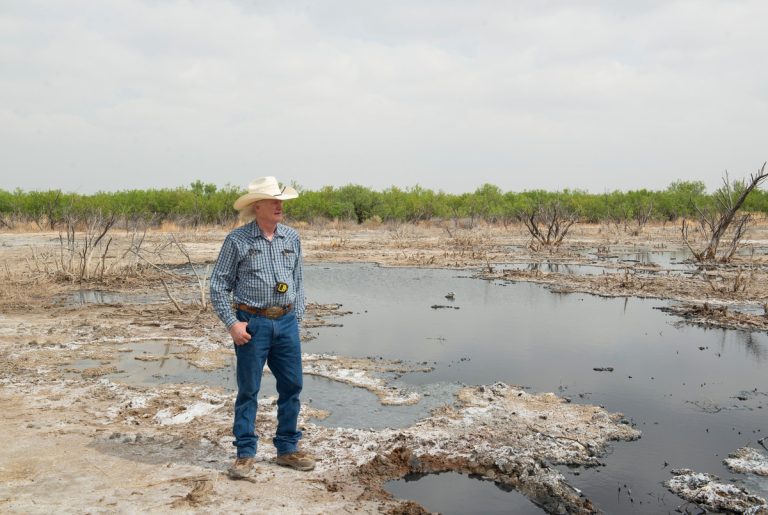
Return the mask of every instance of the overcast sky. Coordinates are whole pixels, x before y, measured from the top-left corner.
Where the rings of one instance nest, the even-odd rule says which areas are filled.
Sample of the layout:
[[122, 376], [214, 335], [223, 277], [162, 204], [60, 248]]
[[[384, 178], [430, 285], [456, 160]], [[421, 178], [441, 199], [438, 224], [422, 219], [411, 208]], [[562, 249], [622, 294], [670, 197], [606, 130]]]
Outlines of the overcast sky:
[[506, 190], [579, 188], [597, 192], [616, 189], [663, 188], [675, 179], [702, 180], [714, 188], [725, 168], [738, 177], [754, 171], [768, 156], [768, 4], [765, 0], [617, 1], [565, 1], [337, 0], [328, 1], [178, 0], [1, 0], [0, 5], [0, 189], [61, 189], [77, 192], [186, 185], [194, 180], [243, 186], [258, 176], [271, 175], [309, 188], [356, 183], [378, 188], [419, 185], [451, 192], [470, 191], [488, 181]]

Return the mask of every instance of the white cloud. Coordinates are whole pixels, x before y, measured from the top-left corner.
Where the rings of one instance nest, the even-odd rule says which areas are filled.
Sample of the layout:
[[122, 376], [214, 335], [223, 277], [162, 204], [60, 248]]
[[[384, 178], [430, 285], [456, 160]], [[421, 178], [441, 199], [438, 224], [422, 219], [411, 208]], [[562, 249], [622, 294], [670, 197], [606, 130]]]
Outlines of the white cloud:
[[64, 2], [6, 1], [0, 9], [0, 188], [106, 189], [180, 185], [198, 178], [211, 182], [244, 184], [260, 174], [271, 174], [312, 187], [353, 182], [379, 187], [420, 184], [452, 191], [471, 190], [486, 180], [507, 189], [576, 187], [594, 190], [639, 187], [662, 188], [676, 178], [701, 178], [714, 185], [726, 166], [734, 175], [752, 171], [767, 155], [765, 120], [768, 113], [768, 71], [761, 65], [768, 38], [762, 26], [768, 7], [763, 1], [570, 2], [322, 1], [302, 5], [290, 2], [156, 1], [125, 0]]

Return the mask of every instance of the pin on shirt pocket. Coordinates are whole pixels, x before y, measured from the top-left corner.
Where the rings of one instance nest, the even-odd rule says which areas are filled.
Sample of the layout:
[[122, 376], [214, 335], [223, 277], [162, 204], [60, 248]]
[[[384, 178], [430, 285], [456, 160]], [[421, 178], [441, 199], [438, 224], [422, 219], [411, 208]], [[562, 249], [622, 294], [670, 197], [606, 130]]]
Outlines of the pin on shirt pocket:
[[253, 248], [249, 248], [247, 254], [247, 258], [244, 263], [246, 268], [245, 272], [256, 273], [261, 271], [265, 266], [265, 258], [263, 253], [261, 249]]
[[285, 264], [289, 270], [293, 270], [295, 266], [296, 255], [293, 249], [289, 248], [285, 248], [282, 252], [283, 256], [283, 260]]

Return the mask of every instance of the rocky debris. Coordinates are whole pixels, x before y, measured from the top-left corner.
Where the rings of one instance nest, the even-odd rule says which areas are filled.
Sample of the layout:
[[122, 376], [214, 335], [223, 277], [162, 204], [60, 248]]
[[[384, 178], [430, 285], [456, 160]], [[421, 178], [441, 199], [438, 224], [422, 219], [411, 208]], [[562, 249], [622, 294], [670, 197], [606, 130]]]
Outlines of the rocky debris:
[[689, 469], [675, 469], [671, 471], [674, 477], [663, 483], [671, 492], [690, 502], [697, 504], [709, 510], [752, 515], [768, 515], [768, 504], [765, 499], [751, 494], [744, 489], [734, 485], [721, 482], [719, 477], [712, 474], [695, 472]]
[[723, 462], [731, 471], [741, 473], [749, 473], [764, 476], [768, 476], [768, 456], [757, 450], [749, 447], [743, 447], [732, 453]]

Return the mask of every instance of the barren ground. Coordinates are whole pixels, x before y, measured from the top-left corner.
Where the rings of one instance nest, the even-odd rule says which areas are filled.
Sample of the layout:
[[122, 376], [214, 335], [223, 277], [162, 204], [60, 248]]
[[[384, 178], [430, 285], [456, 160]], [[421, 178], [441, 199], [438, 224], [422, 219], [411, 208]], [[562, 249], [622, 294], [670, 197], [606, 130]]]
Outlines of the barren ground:
[[[512, 385], [497, 384], [463, 388], [452, 405], [442, 407], [409, 428], [374, 431], [323, 427], [313, 422], [325, 414], [306, 407], [302, 413], [303, 445], [319, 457], [317, 470], [305, 474], [275, 466], [269, 436], [274, 430], [274, 399], [263, 399], [256, 426], [261, 436], [259, 473], [252, 482], [227, 480], [225, 471], [233, 457], [230, 430], [233, 395], [215, 387], [167, 384], [148, 386], [122, 384], [110, 376], [127, 346], [146, 341], [171, 341], [180, 347], [174, 354], [202, 370], [221, 368], [233, 355], [227, 334], [210, 309], [201, 309], [193, 276], [180, 276], [187, 258], [167, 244], [167, 232], [149, 232], [140, 259], [126, 252], [131, 235], [116, 230], [106, 264], [116, 264], [102, 279], [81, 285], [57, 273], [58, 233], [0, 233], [0, 275], [4, 276], [0, 300], [0, 429], [4, 436], [0, 454], [0, 511], [9, 512], [232, 511], [269, 513], [279, 509], [299, 513], [360, 512], [420, 513], [421, 506], [391, 498], [382, 488], [383, 482], [409, 473], [451, 470], [474, 473], [514, 487], [553, 513], [590, 513], [595, 507], [567, 484], [553, 464], [596, 465], [611, 440], [633, 440], [640, 433], [622, 421], [622, 416], [592, 406], [572, 405], [550, 393], [530, 394]], [[376, 262], [386, 266], [454, 267], [471, 269], [485, 279], [539, 282], [559, 291], [578, 291], [607, 296], [643, 296], [678, 300], [674, 315], [692, 323], [765, 330], [768, 320], [761, 309], [768, 296], [768, 223], [753, 229], [746, 249], [733, 264], [684, 274], [668, 273], [659, 267], [620, 259], [639, 250], [660, 251], [683, 250], [678, 226], [652, 226], [635, 236], [608, 226], [576, 226], [566, 243], [554, 252], [532, 251], [522, 226], [455, 228], [452, 224], [354, 227], [331, 224], [321, 227], [299, 226], [307, 262]], [[402, 373], [423, 368], [418, 364], [315, 355], [307, 344], [304, 371], [370, 390], [386, 405], [417, 402], [412, 393], [392, 388], [383, 372]], [[213, 263], [226, 230], [177, 232], [195, 264]], [[61, 300], [83, 288], [149, 295], [147, 302], [137, 304], [78, 304]], [[336, 306], [312, 305], [303, 328], [308, 342], [314, 326], [339, 323], [345, 313]], [[531, 263], [595, 267], [596, 275], [578, 275], [563, 269], [527, 267]], [[162, 277], [183, 313], [166, 298]], [[168, 359], [150, 354], [141, 359]]]

